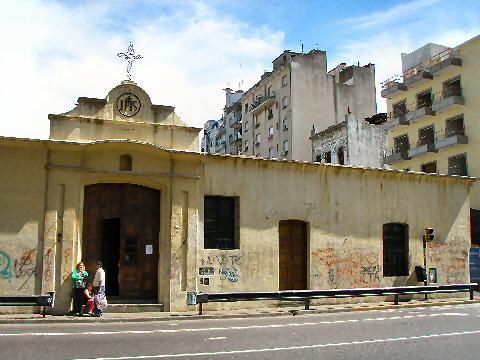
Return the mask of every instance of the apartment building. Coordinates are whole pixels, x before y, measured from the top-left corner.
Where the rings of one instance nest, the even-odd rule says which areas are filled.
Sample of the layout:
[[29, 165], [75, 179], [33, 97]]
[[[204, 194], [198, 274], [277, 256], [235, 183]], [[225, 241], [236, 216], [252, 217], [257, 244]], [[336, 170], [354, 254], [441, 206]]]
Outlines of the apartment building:
[[204, 135], [201, 141], [201, 151], [209, 153], [232, 154], [236, 155], [241, 154], [241, 136], [242, 132], [241, 125], [242, 114], [241, 107], [241, 99], [243, 94], [242, 90], [233, 91], [231, 88], [224, 89], [226, 97], [225, 105], [222, 117], [220, 120], [208, 120], [204, 125]]
[[204, 125], [204, 135], [201, 141], [201, 152], [214, 153], [226, 154], [226, 125], [225, 118], [223, 117], [219, 120], [208, 120]]
[[322, 131], [316, 132], [314, 128], [311, 131], [312, 161], [316, 162], [377, 168], [384, 168], [384, 152], [386, 137], [386, 133], [382, 125], [386, 120], [386, 113], [380, 113], [368, 118], [362, 119], [358, 119], [352, 114], [347, 114], [344, 121], [338, 124], [333, 125]]
[[[385, 162], [395, 169], [399, 169], [464, 176], [480, 177], [480, 125], [479, 121], [480, 109], [480, 35], [452, 48], [430, 43], [408, 54], [402, 54], [402, 76], [395, 76], [382, 83], [382, 96], [386, 98], [389, 118], [385, 125], [387, 132], [388, 151]], [[480, 247], [480, 185], [477, 181], [471, 192], [471, 229], [472, 245]]]
[[242, 154], [263, 157], [311, 161], [312, 151], [309, 139], [312, 126], [316, 129], [321, 130], [344, 121], [344, 117], [348, 112], [361, 119], [371, 116], [376, 113], [374, 64], [362, 66], [347, 66], [344, 62], [328, 72], [326, 51], [313, 50], [306, 54], [286, 50], [273, 61], [273, 70], [263, 74], [258, 82], [242, 96]]

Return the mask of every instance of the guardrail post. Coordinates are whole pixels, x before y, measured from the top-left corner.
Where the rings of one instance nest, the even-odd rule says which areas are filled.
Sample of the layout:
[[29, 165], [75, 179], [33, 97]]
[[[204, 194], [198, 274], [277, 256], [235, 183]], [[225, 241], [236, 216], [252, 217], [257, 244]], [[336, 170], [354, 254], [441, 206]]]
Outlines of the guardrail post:
[[199, 303], [199, 307], [198, 314], [201, 315], [203, 314], [203, 303]]
[[306, 299], [305, 300], [305, 310], [309, 310], [310, 306], [310, 299], [308, 298]]
[[394, 296], [394, 305], [398, 305], [399, 300], [399, 296], [400, 295], [396, 294]]

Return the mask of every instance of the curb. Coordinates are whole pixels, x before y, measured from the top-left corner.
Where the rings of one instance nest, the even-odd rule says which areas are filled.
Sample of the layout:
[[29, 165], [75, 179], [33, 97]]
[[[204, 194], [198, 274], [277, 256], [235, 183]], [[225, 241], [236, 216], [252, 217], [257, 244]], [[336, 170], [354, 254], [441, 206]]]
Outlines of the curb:
[[254, 318], [278, 317], [285, 316], [292, 316], [313, 314], [340, 313], [372, 311], [406, 308], [429, 307], [437, 307], [449, 305], [456, 305], [480, 303], [480, 299], [473, 300], [461, 300], [421, 302], [411, 303], [402, 303], [398, 305], [391, 304], [379, 305], [359, 305], [352, 307], [338, 307], [314, 309], [305, 310], [301, 309], [297, 310], [269, 311], [252, 313], [215, 314], [215, 310], [210, 314], [199, 315], [197, 314], [172, 314], [160, 317], [147, 317], [127, 318], [123, 317], [109, 318], [102, 318], [86, 317], [82, 318], [58, 316], [47, 318], [20, 318], [0, 319], [0, 324], [64, 324], [101, 323], [105, 324], [112, 323], [122, 323], [171, 321], [194, 320], [204, 320]]

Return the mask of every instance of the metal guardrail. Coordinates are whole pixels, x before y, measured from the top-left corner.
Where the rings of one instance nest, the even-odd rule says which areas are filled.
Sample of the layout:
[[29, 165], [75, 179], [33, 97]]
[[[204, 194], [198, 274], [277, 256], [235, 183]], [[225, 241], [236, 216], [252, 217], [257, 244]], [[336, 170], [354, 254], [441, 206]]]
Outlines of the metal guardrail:
[[466, 284], [435, 285], [419, 286], [410, 286], [375, 288], [334, 289], [322, 290], [296, 290], [269, 292], [239, 292], [217, 293], [188, 293], [187, 304], [199, 304], [199, 315], [203, 314], [203, 304], [211, 302], [228, 302], [247, 301], [270, 300], [299, 301], [304, 301], [306, 311], [310, 306], [310, 300], [314, 299], [331, 298], [361, 297], [372, 296], [394, 296], [394, 304], [398, 306], [399, 295], [425, 294], [425, 299], [427, 294], [437, 293], [466, 292], [470, 292], [470, 300], [473, 300], [473, 295], [474, 291], [479, 291], [479, 286], [476, 282]]
[[0, 306], [43, 306], [42, 315], [45, 319], [45, 313], [46, 307], [53, 307], [55, 300], [55, 292], [48, 292], [48, 295], [20, 295], [4, 296], [0, 296]]

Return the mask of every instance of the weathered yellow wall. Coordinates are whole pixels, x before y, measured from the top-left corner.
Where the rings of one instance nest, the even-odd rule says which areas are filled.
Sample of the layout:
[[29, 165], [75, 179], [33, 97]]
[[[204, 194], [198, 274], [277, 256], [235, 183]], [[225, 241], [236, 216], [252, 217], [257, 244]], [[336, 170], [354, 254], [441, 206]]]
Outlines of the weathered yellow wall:
[[[170, 311], [193, 309], [185, 304], [188, 291], [225, 291], [278, 290], [278, 228], [280, 220], [295, 219], [307, 221], [309, 232], [309, 288], [386, 286], [417, 283], [413, 277], [382, 278], [382, 223], [400, 222], [409, 224], [410, 252], [409, 265], [411, 275], [415, 265], [422, 264], [422, 234], [425, 226], [434, 226], [436, 239], [428, 253], [428, 267], [438, 267], [439, 283], [468, 282], [469, 212], [468, 188], [472, 180], [325, 165], [164, 151], [151, 146], [133, 143], [67, 144], [50, 141], [40, 142], [16, 140], [15, 147], [2, 139], [1, 148], [3, 171], [0, 184], [3, 216], [0, 225], [0, 250], [7, 252], [15, 271], [15, 262], [32, 249], [40, 255], [38, 266], [43, 268], [36, 276], [38, 291], [56, 290], [57, 296], [54, 312], [63, 313], [69, 309], [71, 300], [70, 274], [82, 257], [83, 190], [86, 185], [104, 182], [133, 183], [160, 190], [159, 276], [159, 301]], [[240, 250], [203, 250], [203, 213], [204, 195], [240, 196]], [[216, 268], [209, 286], [200, 285], [199, 268], [207, 265]], [[10, 287], [1, 287], [1, 293], [16, 292], [21, 280], [13, 272], [9, 279], [0, 279]], [[133, 167], [131, 172], [118, 171], [120, 156], [126, 153], [132, 155]], [[255, 302], [223, 305], [213, 304], [211, 308], [226, 306], [246, 307], [260, 305]], [[33, 279], [27, 282], [31, 293], [36, 283]], [[36, 247], [39, 238], [44, 239], [44, 246]], [[60, 242], [56, 241], [59, 233], [63, 235]], [[93, 275], [94, 269], [86, 269]]]
[[[43, 247], [42, 239], [44, 231], [43, 226], [45, 179], [45, 171], [43, 167], [47, 152], [45, 146], [41, 143], [28, 144], [11, 141], [7, 141], [2, 144], [0, 151], [0, 163], [1, 167], [0, 176], [0, 295], [8, 295], [23, 294], [30, 295], [39, 293], [40, 276], [36, 277], [36, 273], [41, 272], [40, 265]], [[1, 310], [5, 312], [23, 310], [9, 307]]]
[[[437, 267], [439, 284], [468, 282], [469, 216], [468, 186], [449, 179], [430, 176], [356, 169], [316, 164], [296, 164], [259, 160], [210, 158], [205, 159], [205, 178], [202, 182], [202, 190], [207, 195], [240, 196], [240, 250], [202, 250], [203, 238], [202, 223], [199, 234], [198, 266], [212, 266], [216, 269], [209, 286], [198, 285], [199, 290], [206, 292], [229, 291], [278, 291], [278, 229], [280, 220], [294, 219], [307, 221], [309, 230], [309, 288], [314, 289], [389, 286], [408, 284], [417, 285], [414, 270], [415, 265], [423, 265], [422, 238], [425, 225], [434, 227], [436, 239], [428, 253], [428, 267]], [[409, 259], [410, 277], [383, 277], [382, 225], [390, 222], [405, 223], [409, 225], [410, 254]], [[254, 303], [224, 305], [212, 304], [213, 309], [224, 306], [259, 306]], [[237, 275], [229, 278], [221, 275], [225, 272]], [[203, 209], [200, 209], [200, 219], [203, 220]]]

